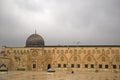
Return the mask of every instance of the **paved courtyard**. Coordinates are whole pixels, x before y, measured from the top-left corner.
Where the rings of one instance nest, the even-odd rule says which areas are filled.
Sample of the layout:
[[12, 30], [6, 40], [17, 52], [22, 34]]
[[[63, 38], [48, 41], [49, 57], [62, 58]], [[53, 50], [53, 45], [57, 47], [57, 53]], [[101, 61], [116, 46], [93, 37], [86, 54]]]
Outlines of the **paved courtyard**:
[[44, 72], [39, 72], [25, 71], [9, 71], [11, 72], [6, 73], [8, 72], [0, 72], [0, 80], [120, 80], [120, 73], [101, 72], [96, 73], [94, 72], [82, 72], [71, 74], [72, 73], [67, 73], [63, 72], [65, 73], [59, 72], [52, 73]]

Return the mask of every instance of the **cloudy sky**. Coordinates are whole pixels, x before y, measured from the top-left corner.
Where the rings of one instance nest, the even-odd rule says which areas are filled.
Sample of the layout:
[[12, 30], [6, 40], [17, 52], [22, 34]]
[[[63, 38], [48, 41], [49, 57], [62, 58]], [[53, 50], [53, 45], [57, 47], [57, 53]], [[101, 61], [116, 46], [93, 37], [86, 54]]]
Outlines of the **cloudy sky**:
[[100, 44], [101, 45], [105, 44], [109, 45], [114, 44], [120, 45], [120, 0], [0, 0], [0, 46], [6, 45], [7, 46], [25, 46], [26, 39], [27, 39], [29, 35], [33, 34], [35, 32], [35, 28], [37, 30], [37, 34], [39, 34], [44, 38], [46, 45], [63, 45], [72, 44], [74, 45], [79, 43], [79, 45], [96, 45]]

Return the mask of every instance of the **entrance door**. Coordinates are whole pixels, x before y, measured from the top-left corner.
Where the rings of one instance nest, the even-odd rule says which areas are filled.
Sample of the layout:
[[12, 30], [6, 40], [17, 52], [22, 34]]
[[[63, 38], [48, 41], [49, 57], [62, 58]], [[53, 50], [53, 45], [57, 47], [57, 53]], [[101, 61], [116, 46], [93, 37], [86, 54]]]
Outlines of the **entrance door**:
[[34, 64], [36, 63], [32, 64], [32, 70], [35, 71], [36, 71], [36, 64]]
[[48, 69], [52, 68], [51, 67], [50, 63], [49, 65], [48, 63]]
[[36, 64], [33, 64], [33, 68], [36, 68]]

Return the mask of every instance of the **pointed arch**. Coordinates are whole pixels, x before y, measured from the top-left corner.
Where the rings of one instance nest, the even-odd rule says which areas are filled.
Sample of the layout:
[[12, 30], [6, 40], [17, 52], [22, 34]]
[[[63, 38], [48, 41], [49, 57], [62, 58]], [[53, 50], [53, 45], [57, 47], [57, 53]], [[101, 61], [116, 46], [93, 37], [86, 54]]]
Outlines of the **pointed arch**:
[[66, 55], [64, 55], [63, 53], [59, 55], [56, 60], [57, 62], [56, 63], [56, 67], [61, 68], [59, 67], [66, 68], [68, 64], [68, 57], [67, 59]]
[[120, 63], [120, 55], [117, 55], [113, 56], [113, 57], [111, 61], [113, 63]]
[[99, 63], [109, 63], [110, 59], [107, 55], [103, 54], [98, 57]]
[[76, 67], [74, 68], [80, 68], [81, 64], [81, 57], [78, 55], [71, 55], [71, 57], [69, 59], [69, 66], [72, 68]]
[[62, 63], [67, 63], [68, 61], [68, 59], [66, 55], [62, 54], [60, 54], [57, 58], [57, 62]]
[[81, 57], [78, 55], [71, 55], [70, 59], [69, 57], [69, 62], [74, 63], [74, 62], [79, 63], [81, 63]]
[[84, 57], [82, 62], [85, 63], [96, 63], [96, 60], [93, 55], [89, 54], [88, 55], [84, 55], [86, 56]]

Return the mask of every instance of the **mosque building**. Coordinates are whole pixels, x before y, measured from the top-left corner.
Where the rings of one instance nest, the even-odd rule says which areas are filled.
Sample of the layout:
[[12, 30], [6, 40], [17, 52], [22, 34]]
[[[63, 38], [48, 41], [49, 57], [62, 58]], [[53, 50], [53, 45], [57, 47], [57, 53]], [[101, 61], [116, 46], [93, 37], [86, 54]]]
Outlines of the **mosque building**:
[[26, 41], [26, 46], [24, 47], [11, 47], [3, 46], [2, 49], [0, 59], [0, 67], [4, 66], [8, 68], [9, 71], [14, 71], [23, 69], [27, 71], [46, 71], [51, 68], [52, 68], [56, 71], [72, 71], [70, 70], [77, 71], [116, 71], [120, 71], [120, 45], [45, 45], [44, 39], [38, 34], [37, 35], [36, 33], [29, 36]]

